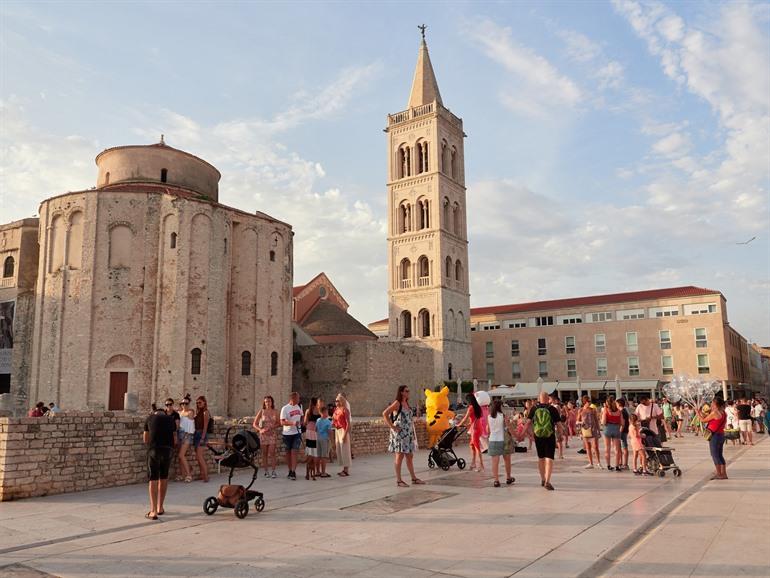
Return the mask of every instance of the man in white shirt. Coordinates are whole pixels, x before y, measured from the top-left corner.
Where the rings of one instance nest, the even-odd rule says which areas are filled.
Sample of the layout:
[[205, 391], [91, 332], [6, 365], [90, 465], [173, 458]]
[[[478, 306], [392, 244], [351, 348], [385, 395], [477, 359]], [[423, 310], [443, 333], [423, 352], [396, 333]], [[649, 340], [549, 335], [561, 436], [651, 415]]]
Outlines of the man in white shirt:
[[302, 419], [302, 408], [299, 404], [299, 394], [296, 392], [291, 392], [289, 399], [289, 403], [283, 406], [280, 413], [280, 421], [283, 428], [283, 441], [286, 448], [287, 463], [289, 471], [288, 478], [292, 480], [296, 480], [295, 468], [296, 470], [298, 452], [301, 446], [301, 431], [300, 427]]
[[649, 397], [643, 397], [641, 400], [634, 413], [635, 413], [643, 425], [648, 423], [647, 427], [651, 429], [657, 437], [659, 434], [657, 418], [663, 415], [661, 408], [655, 403], [651, 401]]
[[756, 433], [763, 433], [763, 408], [761, 402], [755, 398], [751, 412], [751, 416]]

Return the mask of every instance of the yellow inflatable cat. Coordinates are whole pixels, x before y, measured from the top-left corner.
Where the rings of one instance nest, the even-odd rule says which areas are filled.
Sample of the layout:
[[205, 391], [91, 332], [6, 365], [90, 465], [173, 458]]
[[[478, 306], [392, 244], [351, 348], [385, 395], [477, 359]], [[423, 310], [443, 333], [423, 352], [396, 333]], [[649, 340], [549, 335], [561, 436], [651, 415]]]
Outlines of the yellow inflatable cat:
[[456, 414], [449, 410], [449, 388], [445, 386], [437, 393], [425, 388], [426, 402], [426, 415], [427, 427], [429, 435], [429, 447], [433, 447], [440, 436], [444, 431], [450, 427], [449, 422]]

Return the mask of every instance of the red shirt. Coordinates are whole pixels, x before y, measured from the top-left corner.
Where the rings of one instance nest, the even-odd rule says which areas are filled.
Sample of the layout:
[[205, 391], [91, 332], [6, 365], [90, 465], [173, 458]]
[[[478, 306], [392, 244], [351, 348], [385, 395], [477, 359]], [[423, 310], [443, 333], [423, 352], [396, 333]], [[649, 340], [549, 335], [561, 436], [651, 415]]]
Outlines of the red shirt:
[[349, 417], [348, 412], [346, 408], [336, 408], [333, 415], [333, 425], [335, 429], [347, 429], [349, 425]]
[[44, 415], [42, 411], [39, 408], [35, 407], [28, 412], [28, 417], [41, 417]]

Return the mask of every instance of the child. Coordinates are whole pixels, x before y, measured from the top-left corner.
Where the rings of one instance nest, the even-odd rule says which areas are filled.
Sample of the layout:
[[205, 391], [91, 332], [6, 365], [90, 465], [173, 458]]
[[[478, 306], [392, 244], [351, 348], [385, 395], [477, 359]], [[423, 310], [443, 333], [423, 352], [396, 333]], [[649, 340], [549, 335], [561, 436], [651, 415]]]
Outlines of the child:
[[[638, 475], [649, 475], [647, 468], [646, 452], [643, 444], [639, 418], [636, 414], [630, 414], [629, 440], [634, 456], [634, 473]], [[637, 462], [640, 462], [641, 469], [637, 469]]]
[[331, 476], [326, 473], [326, 466], [329, 456], [329, 435], [332, 425], [327, 406], [321, 406], [321, 416], [316, 423], [316, 428], [318, 439], [318, 465], [320, 472], [318, 476], [322, 478], [327, 478]]

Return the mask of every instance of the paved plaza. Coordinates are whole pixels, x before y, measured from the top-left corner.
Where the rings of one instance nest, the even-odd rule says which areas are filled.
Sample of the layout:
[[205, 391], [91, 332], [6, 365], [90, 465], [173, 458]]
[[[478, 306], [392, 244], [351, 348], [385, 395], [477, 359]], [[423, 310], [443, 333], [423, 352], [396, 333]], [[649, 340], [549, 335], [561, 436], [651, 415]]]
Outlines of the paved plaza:
[[557, 461], [553, 480], [555, 493], [541, 489], [533, 454], [515, 454], [515, 486], [494, 488], [486, 475], [468, 471], [426, 471], [426, 451], [418, 453], [419, 475], [428, 482], [426, 486], [396, 489], [389, 454], [355, 459], [351, 477], [312, 481], [260, 480], [257, 487], [266, 494], [267, 506], [263, 513], [252, 512], [242, 521], [223, 508], [210, 517], [201, 512], [204, 498], [215, 493], [224, 476], [213, 476], [211, 483], [170, 483], [165, 517], [154, 523], [143, 518], [147, 508], [146, 485], [137, 485], [0, 504], [0, 575], [5, 576], [251, 576], [487, 577], [518, 576], [768, 576], [770, 563], [770, 444], [764, 435], [754, 448], [726, 445], [730, 481], [705, 481], [712, 471], [706, 443], [698, 437], [672, 441], [676, 459], [684, 471], [682, 478], [641, 478], [633, 474], [583, 469], [585, 462], [573, 443], [564, 460]]

